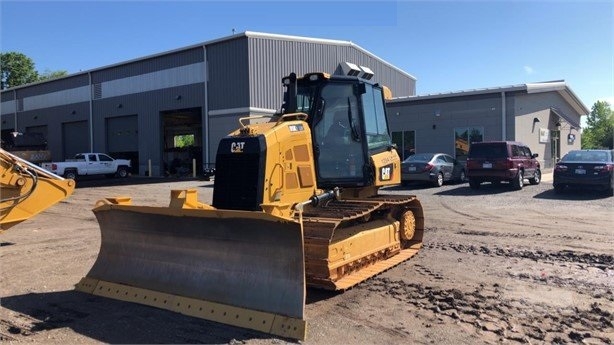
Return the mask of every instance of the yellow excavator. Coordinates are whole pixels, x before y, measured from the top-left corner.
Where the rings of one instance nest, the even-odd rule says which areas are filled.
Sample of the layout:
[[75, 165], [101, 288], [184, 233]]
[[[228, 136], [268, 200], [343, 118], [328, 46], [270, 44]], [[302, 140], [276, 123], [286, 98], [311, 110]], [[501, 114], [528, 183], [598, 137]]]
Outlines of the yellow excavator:
[[133, 206], [129, 197], [110, 198], [99, 201], [93, 211], [101, 227], [101, 246], [99, 255], [91, 270], [76, 286], [76, 290], [116, 299], [144, 304], [214, 321], [296, 339], [306, 339], [304, 311], [306, 286], [334, 290], [345, 290], [412, 257], [421, 248], [424, 223], [422, 206], [415, 196], [378, 194], [379, 187], [400, 184], [400, 159], [390, 138], [384, 100], [392, 95], [387, 88], [361, 78], [311, 72], [299, 78], [293, 73], [281, 80], [285, 88], [284, 101], [280, 113], [270, 117], [249, 117], [240, 119], [240, 127], [220, 141], [217, 153], [212, 205], [199, 202], [196, 190], [173, 190], [169, 207]]
[[51, 173], [30, 162], [0, 148], [0, 233], [54, 205], [68, 197], [73, 193], [75, 186], [75, 180], [66, 179]]

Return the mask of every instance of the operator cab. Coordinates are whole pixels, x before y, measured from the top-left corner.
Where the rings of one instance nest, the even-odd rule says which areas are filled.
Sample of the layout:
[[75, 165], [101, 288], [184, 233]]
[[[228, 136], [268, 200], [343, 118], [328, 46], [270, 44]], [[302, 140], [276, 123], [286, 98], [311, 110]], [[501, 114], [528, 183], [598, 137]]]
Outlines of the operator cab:
[[383, 87], [366, 80], [355, 77], [329, 75], [324, 73], [311, 73], [297, 79], [294, 73], [282, 80], [286, 87], [282, 114], [301, 112], [308, 114], [307, 121], [311, 129], [314, 152], [315, 167], [318, 183], [321, 187], [356, 187], [372, 185], [374, 180], [374, 170], [370, 157], [375, 154], [392, 149], [386, 118]]

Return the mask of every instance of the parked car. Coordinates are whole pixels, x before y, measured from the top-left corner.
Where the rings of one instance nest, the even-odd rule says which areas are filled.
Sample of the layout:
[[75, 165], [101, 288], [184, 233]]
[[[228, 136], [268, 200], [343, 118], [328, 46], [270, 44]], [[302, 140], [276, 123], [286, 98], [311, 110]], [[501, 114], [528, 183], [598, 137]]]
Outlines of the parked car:
[[614, 150], [574, 150], [569, 152], [556, 164], [553, 175], [553, 186], [556, 193], [560, 193], [569, 187], [576, 187], [600, 189], [606, 191], [610, 196], [614, 195]]
[[449, 155], [442, 153], [419, 153], [410, 156], [403, 161], [401, 165], [401, 178], [403, 186], [412, 181], [420, 181], [429, 182], [437, 187], [441, 187], [444, 183], [449, 181], [462, 182], [466, 181], [466, 173], [464, 164], [458, 161]]
[[490, 142], [484, 142], [472, 143], [469, 149], [467, 161], [467, 175], [471, 189], [478, 189], [483, 182], [489, 182], [497, 184], [503, 181], [509, 182], [512, 188], [518, 190], [522, 189], [524, 185], [524, 179], [528, 179], [531, 185], [535, 185], [539, 184], [541, 180], [541, 176], [540, 163], [535, 159], [539, 155], [532, 153], [529, 147], [520, 142], [504, 141], [492, 141]]

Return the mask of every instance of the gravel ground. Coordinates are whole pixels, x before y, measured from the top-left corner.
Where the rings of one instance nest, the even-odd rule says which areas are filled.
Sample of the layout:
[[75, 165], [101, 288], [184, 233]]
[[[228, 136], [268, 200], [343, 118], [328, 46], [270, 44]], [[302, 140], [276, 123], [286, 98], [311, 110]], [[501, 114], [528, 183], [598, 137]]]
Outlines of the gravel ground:
[[[377, 344], [572, 343], [611, 344], [614, 340], [613, 316], [614, 311], [613, 198], [594, 192], [581, 191], [556, 196], [546, 174], [543, 182], [536, 186], [526, 185], [522, 191], [512, 191], [504, 184], [497, 186], [485, 184], [476, 192], [463, 183], [434, 188], [417, 185], [384, 189], [383, 194], [416, 194], [424, 206], [426, 225], [423, 248], [417, 256], [343, 293], [308, 290], [306, 312], [308, 327], [306, 344]], [[167, 205], [170, 189], [196, 188], [203, 203], [211, 200], [212, 182], [189, 180], [131, 178], [124, 180], [85, 180], [68, 200], [0, 235], [1, 284], [0, 339], [3, 343], [185, 343], [278, 344], [294, 342], [265, 334], [214, 323], [144, 306], [101, 298], [73, 291], [73, 287], [91, 268], [99, 249], [99, 230], [91, 209], [97, 199], [109, 196], [130, 195], [136, 204]]]

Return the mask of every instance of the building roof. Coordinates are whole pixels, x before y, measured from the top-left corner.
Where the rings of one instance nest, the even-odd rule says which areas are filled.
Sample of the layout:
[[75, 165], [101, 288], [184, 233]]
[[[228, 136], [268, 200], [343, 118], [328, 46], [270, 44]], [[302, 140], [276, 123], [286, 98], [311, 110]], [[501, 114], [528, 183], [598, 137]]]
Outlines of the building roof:
[[556, 80], [554, 81], [548, 81], [506, 86], [483, 88], [432, 94], [419, 95], [413, 96], [407, 96], [394, 98], [389, 102], [394, 103], [399, 102], [447, 98], [498, 93], [508, 92], [523, 91], [529, 94], [547, 92], [558, 92], [565, 100], [580, 116], [587, 115], [590, 111], [577, 96], [570, 87], [566, 84], [564, 80]]
[[19, 89], [60, 79], [68, 78], [103, 70], [123, 65], [183, 51], [243, 37], [254, 38], [303, 42], [308, 42], [322, 44], [327, 44], [353, 47], [372, 57], [382, 63], [415, 80], [415, 77], [382, 59], [363, 48], [349, 41], [305, 37], [246, 31], [244, 32], [235, 34], [183, 47], [150, 55], [145, 56], [108, 65], [74, 73], [58, 78], [21, 85], [4, 90], [2, 92]]

